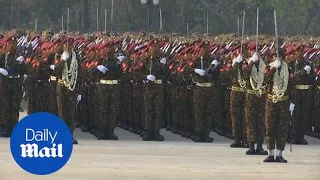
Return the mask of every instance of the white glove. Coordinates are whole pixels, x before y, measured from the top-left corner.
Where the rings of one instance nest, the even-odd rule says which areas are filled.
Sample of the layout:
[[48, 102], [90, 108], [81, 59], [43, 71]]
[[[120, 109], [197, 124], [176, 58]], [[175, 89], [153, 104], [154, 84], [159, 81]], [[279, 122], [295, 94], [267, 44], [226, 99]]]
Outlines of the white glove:
[[61, 57], [61, 58], [63, 61], [67, 61], [69, 58], [69, 53], [65, 51], [64, 51]]
[[166, 64], [166, 58], [164, 57], [160, 59], [160, 63], [165, 64]]
[[0, 68], [0, 73], [4, 75], [4, 76], [8, 76], [8, 71], [6, 69]]
[[239, 63], [241, 63], [243, 60], [243, 56], [242, 55], [238, 55], [237, 59], [236, 57], [236, 62]]
[[54, 70], [55, 69], [55, 65], [50, 65], [50, 69]]
[[210, 63], [216, 66], [220, 63], [216, 60], [214, 60]]
[[77, 98], [77, 105], [81, 100], [82, 96], [80, 95], [78, 95]]
[[118, 59], [120, 63], [126, 58], [125, 56], [121, 55], [122, 56], [118, 56], [117, 59]]
[[104, 74], [107, 72], [105, 71], [109, 71], [108, 70], [105, 66], [101, 65], [97, 66], [97, 69]]
[[315, 79], [316, 81], [318, 79], [318, 75]]
[[201, 69], [197, 69], [197, 68], [193, 71], [196, 73], [200, 75], [200, 76], [204, 76], [205, 75], [205, 71]]
[[291, 114], [292, 117], [294, 109], [295, 108], [295, 104], [291, 103], [290, 102], [289, 110]]
[[308, 65], [307, 64], [304, 68], [305, 71], [306, 69], [307, 74], [309, 74], [311, 70], [311, 67]]
[[252, 57], [249, 59], [252, 60], [253, 62], [257, 62], [259, 60], [259, 56], [258, 53], [254, 53]]
[[24, 60], [24, 57], [23, 56], [19, 56], [16, 60], [20, 62], [21, 64]]
[[153, 75], [148, 75], [147, 78], [149, 81], [155, 81], [156, 79], [157, 78]]
[[274, 65], [277, 69], [281, 67], [281, 62], [280, 58], [277, 58], [275, 61]]

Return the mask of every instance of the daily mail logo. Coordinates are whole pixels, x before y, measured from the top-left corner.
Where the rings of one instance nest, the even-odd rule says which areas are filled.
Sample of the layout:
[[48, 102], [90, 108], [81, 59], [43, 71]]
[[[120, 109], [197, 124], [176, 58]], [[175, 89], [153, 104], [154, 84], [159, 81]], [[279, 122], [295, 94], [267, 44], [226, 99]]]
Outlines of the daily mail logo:
[[20, 145], [21, 149], [21, 157], [26, 158], [26, 157], [33, 158], [38, 158], [38, 157], [42, 158], [46, 157], [48, 158], [52, 157], [55, 158], [57, 157], [62, 158], [63, 156], [63, 144], [58, 144], [54, 143], [58, 133], [57, 131], [53, 133], [48, 129], [44, 129], [43, 131], [37, 131], [33, 129], [27, 127], [26, 132], [26, 142], [35, 142], [33, 141], [40, 142], [51, 142], [52, 147], [47, 147], [39, 148], [38, 144], [34, 143], [33, 144], [27, 143], [29, 144], [22, 144]]
[[40, 175], [46, 175], [51, 174], [61, 169], [67, 163], [71, 156], [73, 148], [73, 139], [69, 127], [61, 119], [54, 115], [49, 113], [36, 113], [28, 116], [21, 120], [15, 127], [12, 133], [10, 141], [10, 146], [12, 155], [17, 164], [23, 169], [31, 174]]

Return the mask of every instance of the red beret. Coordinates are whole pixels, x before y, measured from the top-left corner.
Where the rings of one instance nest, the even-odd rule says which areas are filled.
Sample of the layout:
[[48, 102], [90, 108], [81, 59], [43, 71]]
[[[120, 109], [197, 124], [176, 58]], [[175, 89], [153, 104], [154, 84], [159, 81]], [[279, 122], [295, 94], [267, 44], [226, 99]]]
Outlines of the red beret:
[[250, 43], [249, 43], [247, 48], [249, 48], [247, 49], [251, 51], [256, 49], [256, 43], [252, 42]]
[[150, 46], [154, 44], [159, 44], [160, 42], [158, 41], [160, 40], [154, 39], [147, 44]]
[[111, 41], [107, 41], [105, 42], [99, 46], [98, 50], [99, 48], [99, 50], [105, 48], [107, 46], [113, 46], [113, 42]]
[[130, 45], [128, 49], [128, 51], [134, 51], [136, 46], [136, 44], [134, 43]]
[[56, 39], [52, 42], [52, 46], [53, 46], [58, 43], [62, 43], [63, 41], [63, 39], [62, 38], [58, 38]]
[[89, 46], [89, 48], [87, 50], [87, 52], [90, 52], [96, 50], [96, 46], [94, 45], [93, 45]]
[[93, 46], [95, 46], [95, 50], [99, 50], [99, 48], [102, 44], [103, 43], [98, 43]]
[[43, 42], [40, 47], [41, 50], [44, 50], [48, 48], [49, 43], [47, 42]]
[[204, 46], [205, 45], [210, 46], [210, 42], [206, 40], [204, 41], [202, 41], [199, 45], [200, 48]]
[[14, 41], [16, 41], [17, 40], [15, 36], [10, 36], [6, 38], [5, 42]]
[[32, 40], [30, 41], [34, 41], [36, 39], [40, 39], [41, 36], [40, 35], [36, 35], [30, 39]]
[[73, 44], [74, 43], [74, 39], [70, 37], [65, 39], [64, 39], [63, 43], [72, 43]]

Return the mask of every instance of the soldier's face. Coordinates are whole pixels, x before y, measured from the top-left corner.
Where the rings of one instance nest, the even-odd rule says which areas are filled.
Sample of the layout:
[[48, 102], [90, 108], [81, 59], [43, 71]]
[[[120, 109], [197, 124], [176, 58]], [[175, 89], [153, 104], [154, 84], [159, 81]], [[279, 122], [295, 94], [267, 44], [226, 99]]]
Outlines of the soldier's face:
[[14, 52], [16, 50], [17, 46], [17, 45], [16, 41], [10, 41], [6, 43], [8, 44], [7, 45], [6, 48], [7, 46], [7, 51], [10, 52]]
[[153, 44], [150, 48], [151, 55], [152, 54], [154, 55], [157, 54], [160, 52], [160, 48], [158, 44]]
[[114, 55], [114, 47], [112, 46], [106, 46], [106, 50], [105, 48], [106, 54], [109, 58], [110, 57]]
[[209, 46], [205, 46], [207, 45], [203, 46], [200, 48], [200, 53], [203, 57], [204, 56], [209, 54]]
[[54, 52], [58, 53], [62, 53], [63, 51], [63, 47], [61, 43], [56, 43], [54, 47]]
[[71, 52], [72, 50], [72, 48], [73, 44], [69, 42], [70, 43], [65, 43], [63, 48], [65, 52], [66, 51]]

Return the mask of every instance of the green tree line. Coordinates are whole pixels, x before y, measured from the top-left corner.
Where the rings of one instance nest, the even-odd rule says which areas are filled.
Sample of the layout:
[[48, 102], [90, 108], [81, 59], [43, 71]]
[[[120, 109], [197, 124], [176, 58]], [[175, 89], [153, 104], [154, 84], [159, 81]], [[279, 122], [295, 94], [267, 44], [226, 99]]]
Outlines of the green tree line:
[[[245, 26], [245, 34], [250, 35], [255, 34], [256, 18], [256, 8], [259, 7], [260, 13], [259, 29], [261, 34], [274, 34], [274, 25], [273, 10], [276, 9], [278, 16], [278, 25], [280, 35], [305, 35], [320, 36], [320, 0], [160, 0], [159, 5], [142, 5], [141, 0], [0, 0], [0, 29], [5, 30], [18, 28], [21, 29], [32, 29], [43, 30], [50, 29], [57, 31], [62, 30], [62, 18], [64, 22], [63, 27], [65, 31], [67, 24], [67, 9], [69, 8], [70, 15], [69, 24], [69, 29], [73, 31], [92, 32], [97, 30], [97, 21], [99, 31], [104, 31], [106, 22], [107, 31], [148, 31], [148, 7], [150, 14], [150, 31], [159, 32], [160, 22], [159, 24], [160, 8], [162, 12], [163, 22], [163, 32], [173, 33], [173, 32], [186, 34], [188, 32], [207, 33], [207, 15], [208, 17], [208, 31], [210, 35], [230, 33], [238, 33], [238, 20], [242, 25], [242, 14], [245, 9], [246, 13]], [[113, 14], [112, 12], [112, 2], [113, 1]]]

